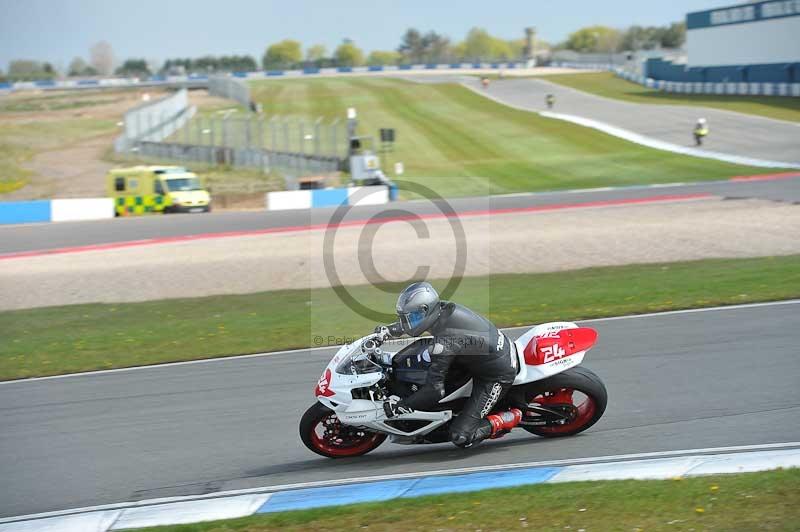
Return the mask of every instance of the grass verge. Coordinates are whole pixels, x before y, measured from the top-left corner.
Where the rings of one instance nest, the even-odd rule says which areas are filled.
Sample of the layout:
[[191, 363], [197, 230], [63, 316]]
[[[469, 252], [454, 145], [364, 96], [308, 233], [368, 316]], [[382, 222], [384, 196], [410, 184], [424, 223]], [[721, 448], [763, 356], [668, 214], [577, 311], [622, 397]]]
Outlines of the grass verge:
[[277, 530], [314, 530], [339, 531], [364, 529], [381, 531], [414, 530], [549, 530], [556, 531], [573, 530], [712, 530], [747, 531], [761, 529], [794, 531], [800, 519], [800, 469], [791, 469], [754, 473], [688, 478], [672, 480], [575, 482], [560, 484], [546, 484], [382, 502], [253, 516], [231, 520], [146, 529], [155, 532], [224, 532], [232, 531], [263, 532]]
[[684, 94], [669, 93], [645, 87], [636, 83], [622, 79], [608, 72], [588, 73], [548, 75], [542, 79], [600, 96], [637, 103], [683, 105], [707, 107], [796, 122], [800, 122], [800, 99], [791, 97]]
[[[331, 289], [276, 291], [250, 294], [119, 304], [93, 304], [0, 312], [0, 380], [197, 359], [336, 343], [329, 335], [360, 336], [376, 324], [348, 310]], [[465, 278], [452, 299], [489, 316], [498, 326], [513, 326], [555, 320], [600, 317], [800, 297], [800, 255], [782, 257], [716, 260], [597, 268], [565, 272]], [[347, 288], [354, 298], [368, 307], [391, 312], [400, 286], [381, 287], [360, 286]], [[440, 290], [446, 282], [433, 282]]]
[[394, 151], [385, 158], [383, 166], [391, 170], [393, 162], [402, 161], [405, 167], [404, 179], [414, 180], [431, 187], [444, 196], [486, 195], [528, 191], [717, 179], [738, 175], [763, 173], [763, 169], [740, 166], [713, 160], [686, 156], [644, 147], [592, 129], [540, 116], [536, 113], [520, 111], [493, 101], [456, 84], [420, 84], [396, 79], [363, 78], [329, 78], [252, 82], [252, 97], [262, 103], [266, 113], [290, 119], [343, 118], [348, 106], [358, 109], [359, 134], [377, 137], [379, 128], [392, 127], [398, 131]]

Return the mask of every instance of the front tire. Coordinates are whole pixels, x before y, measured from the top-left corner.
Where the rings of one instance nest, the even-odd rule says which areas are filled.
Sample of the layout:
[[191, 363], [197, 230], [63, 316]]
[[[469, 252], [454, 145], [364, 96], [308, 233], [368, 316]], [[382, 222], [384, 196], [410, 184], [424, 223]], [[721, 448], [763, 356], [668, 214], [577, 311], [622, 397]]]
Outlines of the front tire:
[[342, 424], [332, 410], [318, 402], [308, 409], [301, 418], [299, 429], [301, 439], [308, 449], [320, 455], [331, 458], [339, 458], [360, 456], [370, 452], [383, 443], [388, 435]]
[[[523, 388], [526, 403], [537, 403], [543, 406], [556, 409], [566, 414], [566, 418], [556, 423], [545, 425], [520, 425], [528, 432], [544, 437], [557, 437], [572, 436], [588, 429], [602, 417], [607, 405], [607, 391], [601, 379], [589, 369], [578, 366], [543, 380], [530, 383]], [[582, 398], [575, 398], [575, 392], [579, 393]]]

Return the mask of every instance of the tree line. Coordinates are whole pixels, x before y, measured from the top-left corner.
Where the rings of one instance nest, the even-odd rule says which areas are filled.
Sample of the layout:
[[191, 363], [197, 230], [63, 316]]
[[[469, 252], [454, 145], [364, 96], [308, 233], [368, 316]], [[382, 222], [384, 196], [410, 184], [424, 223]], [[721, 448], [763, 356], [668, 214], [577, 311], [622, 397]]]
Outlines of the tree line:
[[[414, 28], [407, 29], [401, 37], [399, 45], [394, 50], [375, 50], [367, 54], [350, 39], [345, 39], [330, 52], [321, 44], [314, 44], [303, 50], [303, 44], [296, 40], [286, 39], [269, 45], [259, 60], [249, 55], [202, 56], [195, 58], [170, 58], [159, 65], [142, 58], [128, 58], [117, 66], [111, 45], [104, 40], [90, 47], [88, 62], [80, 57], [75, 57], [61, 74], [50, 63], [23, 59], [11, 61], [5, 76], [0, 70], [0, 81], [19, 81], [55, 78], [62, 74], [75, 77], [120, 75], [141, 77], [152, 75], [247, 71], [305, 68], [317, 68], [465, 62], [502, 62], [524, 59], [525, 42], [523, 38], [505, 39], [491, 35], [486, 29], [476, 27], [470, 29], [463, 40], [455, 42], [434, 30], [424, 31]], [[534, 45], [539, 52], [564, 49], [579, 52], [611, 53], [659, 48], [679, 48], [685, 43], [685, 23], [678, 22], [665, 26], [633, 26], [623, 29], [597, 25], [580, 29], [570, 34], [565, 41], [552, 45], [538, 39]]]
[[662, 48], [680, 48], [685, 42], [686, 27], [682, 21], [665, 26], [652, 26], [646, 27], [635, 25], [622, 30], [606, 26], [598, 25], [579, 29], [571, 34], [558, 48], [571, 50], [584, 53], [600, 53], [621, 52]]

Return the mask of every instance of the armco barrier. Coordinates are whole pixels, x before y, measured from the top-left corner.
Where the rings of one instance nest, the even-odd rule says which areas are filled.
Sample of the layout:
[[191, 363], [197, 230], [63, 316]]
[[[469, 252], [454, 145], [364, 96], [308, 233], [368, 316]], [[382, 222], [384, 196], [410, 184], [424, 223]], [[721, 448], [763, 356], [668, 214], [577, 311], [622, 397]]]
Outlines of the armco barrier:
[[299, 190], [270, 192], [266, 194], [266, 208], [271, 211], [280, 210], [305, 209], [323, 207], [334, 207], [342, 205], [356, 206], [385, 204], [389, 202], [391, 192], [389, 186], [380, 185], [376, 186], [319, 189], [309, 190]]
[[54, 222], [88, 220], [106, 219], [114, 217], [114, 203], [112, 198], [81, 198], [79, 199], [63, 199], [10, 202], [0, 202], [0, 224], [18, 224], [42, 222]]
[[[148, 78], [113, 78], [91, 79], [45, 80], [18, 82], [10, 83], [6, 82], [0, 83], [0, 90], [18, 91], [23, 90], [33, 90], [106, 88], [168, 86], [191, 88], [201, 88], [207, 86], [208, 76], [195, 74], [176, 76], [152, 76]], [[232, 72], [230, 76], [241, 79], [260, 79], [276, 76], [296, 76], [320, 74], [372, 72], [401, 70], [428, 70], [461, 68], [466, 69], [506, 68], [511, 69], [524, 67], [525, 63], [505, 62], [507, 63], [413, 64], [380, 66], [309, 68], [294, 70], [277, 70], [246, 72]]]
[[[705, 82], [656, 80], [613, 67], [612, 71], [619, 77], [647, 87], [668, 92], [704, 94], [750, 95], [785, 96], [795, 97], [800, 96], [800, 83], [747, 82]], [[609, 69], [607, 67], [598, 69]]]

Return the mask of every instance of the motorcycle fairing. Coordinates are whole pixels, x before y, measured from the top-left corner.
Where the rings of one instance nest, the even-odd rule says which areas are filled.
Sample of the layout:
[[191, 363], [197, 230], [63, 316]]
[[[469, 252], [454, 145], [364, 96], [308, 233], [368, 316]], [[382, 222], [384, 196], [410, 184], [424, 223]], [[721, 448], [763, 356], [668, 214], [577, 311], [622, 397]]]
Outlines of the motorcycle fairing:
[[[513, 386], [544, 379], [580, 364], [589, 348], [595, 343], [597, 335], [593, 330], [580, 328], [574, 322], [552, 322], [534, 326], [514, 342], [520, 367], [520, 371], [514, 381]], [[580, 342], [573, 342], [580, 350], [569, 347], [567, 334], [562, 340], [560, 331], [567, 330], [579, 330]], [[564, 354], [556, 353], [560, 356], [545, 355], [546, 348], [556, 345], [565, 350]], [[536, 354], [537, 344], [540, 348], [541, 357], [529, 355]], [[592, 335], [582, 331], [592, 331]], [[573, 337], [577, 333], [572, 332]]]
[[[448, 422], [453, 416], [452, 409], [433, 412], [417, 411], [396, 416], [388, 420], [383, 410], [381, 400], [354, 399], [351, 391], [357, 388], [368, 388], [381, 381], [383, 375], [378, 366], [374, 372], [347, 374], [337, 372], [336, 368], [349, 357], [353, 358], [359, 356], [361, 344], [368, 336], [341, 347], [328, 365], [315, 390], [315, 394], [320, 402], [335, 412], [342, 423], [370, 428], [381, 432], [403, 436], [414, 436], [429, 433]], [[595, 343], [596, 333], [592, 335], [571, 322], [553, 322], [535, 326], [512, 343], [512, 355], [517, 357], [519, 370], [514, 382], [514, 386], [544, 379], [581, 363], [587, 350]], [[401, 354], [419, 353], [419, 360], [414, 354], [413, 359], [421, 364], [415, 368], [415, 364], [408, 364], [410, 371], [418, 370], [426, 362], [422, 346], [430, 342], [430, 338], [421, 338], [397, 353], [383, 351], [381, 364], [393, 367], [393, 358]], [[448, 389], [449, 393], [439, 404], [469, 397], [472, 387], [471, 379], [465, 382], [453, 382], [453, 389]], [[400, 420], [426, 421], [430, 423], [410, 432], [403, 431], [386, 423]], [[557, 345], [565, 351], [557, 357], [545, 357], [544, 347]], [[538, 344], [542, 358], [532, 358]], [[416, 381], [419, 377], [410, 373], [408, 381]], [[571, 335], [562, 336], [560, 332], [569, 328]], [[573, 348], [566, 343], [571, 337]], [[526, 347], [529, 355], [526, 359]]]

